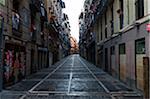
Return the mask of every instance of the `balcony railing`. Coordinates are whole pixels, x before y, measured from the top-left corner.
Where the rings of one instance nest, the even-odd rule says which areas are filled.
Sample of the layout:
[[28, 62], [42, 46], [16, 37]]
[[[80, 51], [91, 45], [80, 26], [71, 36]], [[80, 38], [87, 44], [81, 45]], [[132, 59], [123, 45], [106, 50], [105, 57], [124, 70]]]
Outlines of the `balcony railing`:
[[108, 1], [111, 2], [112, 0], [109, 1], [109, 0], [99, 0], [95, 1], [93, 0], [93, 3], [91, 5], [90, 11], [91, 9], [90, 13], [86, 13], [85, 16], [85, 21], [84, 19], [85, 25], [84, 27], [86, 28], [82, 31], [86, 33], [86, 31], [87, 31], [90, 26], [91, 28], [91, 24], [92, 26], [96, 21], [99, 16], [99, 14], [100, 16], [102, 12], [103, 14], [103, 12], [106, 7], [108, 3]]

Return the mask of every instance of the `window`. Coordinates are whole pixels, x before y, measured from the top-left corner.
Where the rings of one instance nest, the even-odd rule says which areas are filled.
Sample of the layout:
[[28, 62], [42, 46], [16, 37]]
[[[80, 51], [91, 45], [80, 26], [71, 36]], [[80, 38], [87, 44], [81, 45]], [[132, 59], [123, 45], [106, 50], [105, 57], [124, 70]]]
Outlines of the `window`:
[[111, 16], [112, 20], [110, 21], [111, 23], [111, 35], [113, 35], [114, 31], [114, 14], [113, 10], [114, 8], [112, 4], [111, 11]]
[[125, 48], [125, 43], [121, 44], [119, 46], [119, 54], [122, 55], [120, 54], [125, 54], [126, 53]]
[[4, 19], [4, 18], [0, 16], [0, 35], [3, 31]]
[[106, 10], [105, 17], [105, 38], [107, 38], [107, 12]]
[[105, 29], [105, 38], [107, 38], [107, 26]]
[[145, 39], [139, 39], [141, 40], [137, 40], [136, 43], [136, 54], [145, 54]]
[[13, 0], [13, 10], [14, 10], [18, 11], [19, 9], [19, 5], [20, 5], [18, 0]]
[[111, 55], [115, 55], [115, 46], [112, 46], [111, 49]]
[[120, 0], [120, 10], [117, 10], [120, 12], [118, 12], [120, 16], [120, 29], [124, 28], [123, 27], [123, 19], [124, 21], [123, 12], [124, 9], [123, 8], [124, 3], [123, 5], [123, 0]]
[[101, 41], [103, 39], [103, 35], [102, 30], [103, 29], [102, 26], [102, 19], [100, 24], [101, 32]]
[[0, 17], [0, 31], [2, 28], [2, 17]]
[[144, 0], [136, 0], [135, 3], [136, 17], [137, 20], [143, 17], [144, 15]]
[[12, 18], [12, 25], [13, 33], [16, 31], [22, 32], [19, 30], [21, 29], [20, 24], [20, 17], [21, 19], [19, 12], [19, 1], [15, 0], [13, 0], [13, 5]]
[[20, 19], [20, 17], [18, 13], [16, 12], [12, 12], [12, 26], [13, 30], [15, 30], [19, 31]]

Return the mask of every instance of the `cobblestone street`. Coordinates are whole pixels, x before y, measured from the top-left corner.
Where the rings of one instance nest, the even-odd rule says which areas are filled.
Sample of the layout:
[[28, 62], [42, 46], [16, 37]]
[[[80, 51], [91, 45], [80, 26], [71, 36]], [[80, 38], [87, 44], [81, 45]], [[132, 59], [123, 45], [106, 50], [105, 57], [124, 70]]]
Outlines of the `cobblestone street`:
[[137, 92], [131, 89], [130, 88], [111, 76], [100, 69], [98, 68], [94, 65], [88, 62], [82, 58], [78, 55], [72, 55], [68, 57], [56, 63], [56, 64], [38, 72], [25, 79], [19, 83], [15, 85], [8, 88], [1, 93], [1, 99], [142, 99], [142, 96]]

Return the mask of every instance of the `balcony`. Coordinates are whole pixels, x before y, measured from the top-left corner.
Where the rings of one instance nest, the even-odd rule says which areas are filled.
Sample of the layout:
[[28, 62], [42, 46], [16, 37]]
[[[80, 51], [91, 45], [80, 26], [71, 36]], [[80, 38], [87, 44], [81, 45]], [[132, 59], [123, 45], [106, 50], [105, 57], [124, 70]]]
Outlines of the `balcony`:
[[61, 0], [57, 0], [58, 3], [59, 1], [61, 8], [65, 8], [65, 3]]
[[51, 7], [53, 6], [49, 7], [49, 9], [48, 13], [49, 11], [48, 16], [48, 21], [50, 22], [57, 19], [57, 16], [55, 11], [53, 7]]

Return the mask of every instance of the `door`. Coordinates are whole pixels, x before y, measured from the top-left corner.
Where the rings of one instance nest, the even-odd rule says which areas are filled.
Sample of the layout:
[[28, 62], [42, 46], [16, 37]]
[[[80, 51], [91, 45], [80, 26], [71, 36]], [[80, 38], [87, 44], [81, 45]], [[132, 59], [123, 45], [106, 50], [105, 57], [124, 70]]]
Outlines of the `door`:
[[110, 50], [110, 55], [111, 53], [110, 59], [110, 63], [111, 67], [110, 65], [110, 71], [112, 76], [117, 77], [117, 69], [116, 65], [117, 67], [116, 63], [115, 50], [115, 46], [112, 46]]
[[127, 74], [126, 63], [126, 49], [125, 51], [126, 47], [125, 49], [125, 44], [120, 44], [119, 47], [119, 76], [120, 80], [124, 81], [125, 83], [126, 81], [126, 74], [127, 76], [126, 72]]
[[137, 40], [135, 43], [135, 45], [136, 49], [135, 47], [136, 51], [136, 85], [138, 89], [143, 90], [144, 90], [144, 71], [143, 58], [146, 56], [145, 51], [145, 39], [139, 39], [141, 40]]
[[34, 73], [34, 50], [32, 48], [31, 53], [31, 66], [30, 71], [31, 69], [31, 74]]

